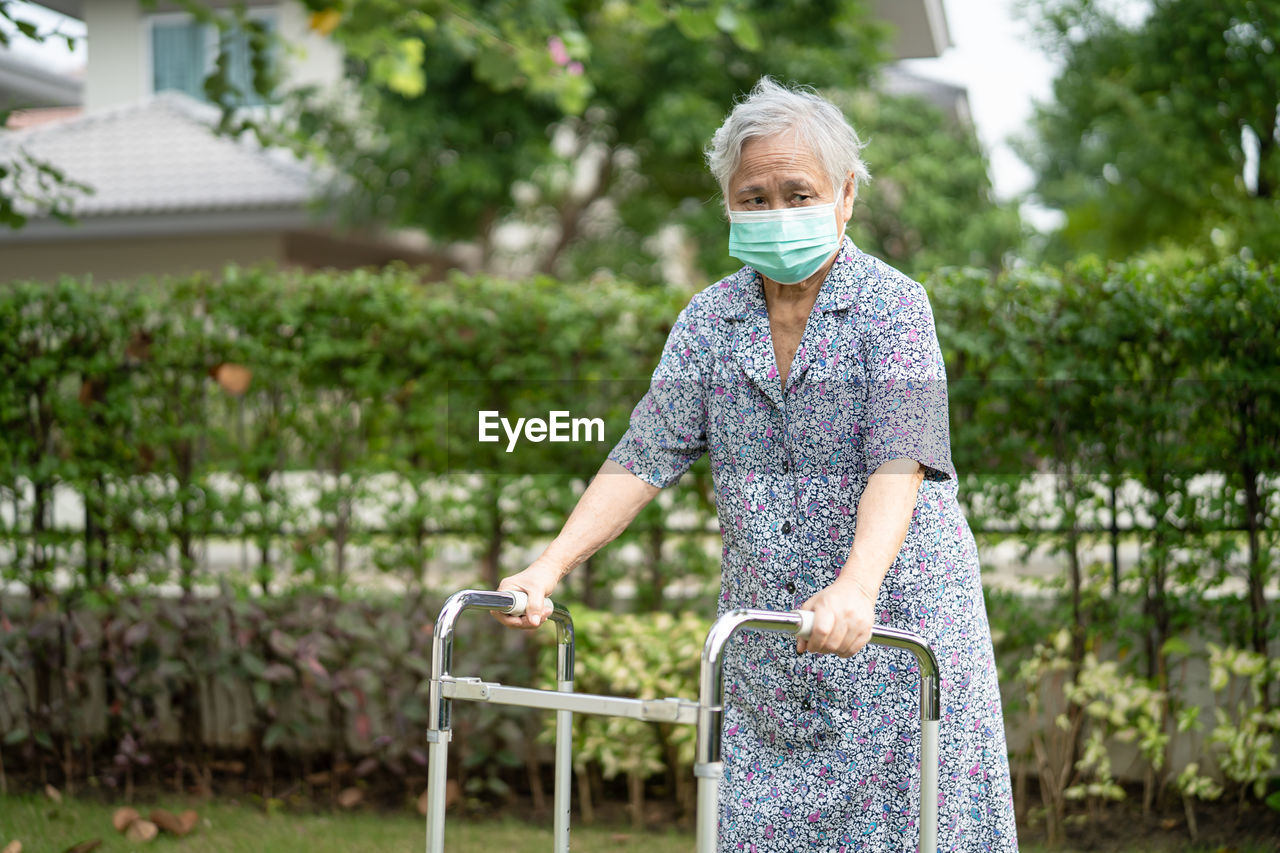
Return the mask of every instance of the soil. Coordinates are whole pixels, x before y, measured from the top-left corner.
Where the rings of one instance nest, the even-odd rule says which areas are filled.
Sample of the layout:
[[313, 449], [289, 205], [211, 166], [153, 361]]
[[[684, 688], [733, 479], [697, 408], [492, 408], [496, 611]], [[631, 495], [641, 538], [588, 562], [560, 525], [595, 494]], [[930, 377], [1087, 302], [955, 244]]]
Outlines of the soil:
[[[1258, 801], [1251, 801], [1241, 810], [1235, 797], [1227, 796], [1216, 802], [1196, 802], [1195, 809], [1197, 836], [1193, 843], [1182, 802], [1176, 795], [1168, 794], [1145, 816], [1142, 810], [1142, 790], [1135, 787], [1124, 801], [1104, 805], [1094, 817], [1087, 814], [1083, 805], [1078, 805], [1079, 813], [1067, 818], [1066, 848], [1103, 853], [1130, 853], [1136, 849], [1158, 851], [1206, 850], [1215, 853], [1258, 850], [1280, 852], [1280, 812]], [[1030, 819], [1019, 823], [1019, 842], [1044, 844], [1046, 840], [1042, 808], [1037, 816], [1035, 806], [1040, 806], [1039, 795], [1033, 792], [1029, 800], [1032, 804]]]

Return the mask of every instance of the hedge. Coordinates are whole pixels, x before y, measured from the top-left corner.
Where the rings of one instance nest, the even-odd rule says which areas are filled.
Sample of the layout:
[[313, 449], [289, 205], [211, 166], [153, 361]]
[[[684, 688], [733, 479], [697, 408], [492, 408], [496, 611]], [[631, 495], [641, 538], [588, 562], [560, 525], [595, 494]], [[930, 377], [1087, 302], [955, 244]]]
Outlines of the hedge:
[[[477, 582], [492, 584], [556, 529], [622, 429], [687, 292], [616, 282], [503, 281], [460, 276], [427, 283], [402, 266], [378, 272], [309, 273], [230, 268], [221, 275], [139, 282], [22, 282], [0, 286], [0, 575], [21, 598], [5, 598], [2, 613], [64, 614], [42, 641], [27, 701], [47, 718], [54, 662], [71, 659], [72, 613], [168, 584], [187, 606], [204, 594], [266, 607], [279, 594], [350, 595], [353, 554], [364, 555], [410, 596], [433, 595], [427, 573], [449, 543], [464, 542], [479, 565]], [[1164, 703], [1159, 725], [1173, 728], [1179, 711], [1171, 690], [1184, 639], [1212, 612], [1217, 643], [1266, 658], [1278, 633], [1267, 591], [1276, 584], [1276, 494], [1280, 477], [1280, 299], [1274, 268], [1232, 258], [1207, 263], [1188, 256], [1106, 264], [1087, 258], [1063, 269], [940, 270], [926, 282], [949, 372], [953, 453], [970, 522], [986, 545], [1008, 538], [1060, 551], [1069, 570], [1056, 587], [1068, 624], [1065, 683], [1077, 683], [1102, 643]], [[564, 595], [566, 601], [625, 608], [613, 591], [628, 581], [633, 610], [710, 610], [717, 573], [711, 480], [705, 459], [639, 517], [619, 543], [584, 566]], [[513, 455], [467, 440], [480, 407], [521, 413], [579, 409], [605, 420], [605, 441], [579, 446], [529, 444]], [[203, 568], [200, 553], [214, 539], [249, 542], [254, 552], [250, 571], [219, 578]], [[1001, 662], [1008, 681], [1023, 662], [1056, 647], [1039, 624], [1010, 621], [1021, 639]], [[35, 728], [11, 743], [61, 753], [68, 731], [39, 744]], [[55, 498], [78, 494], [83, 517], [54, 517]], [[1084, 738], [1088, 705], [1069, 700], [1069, 724]], [[1261, 707], [1273, 707], [1275, 678], [1259, 684]], [[109, 659], [119, 651], [107, 632], [96, 640]], [[1090, 549], [1109, 547], [1110, 560], [1090, 561]], [[1127, 565], [1119, 555], [1133, 545], [1139, 557]]]

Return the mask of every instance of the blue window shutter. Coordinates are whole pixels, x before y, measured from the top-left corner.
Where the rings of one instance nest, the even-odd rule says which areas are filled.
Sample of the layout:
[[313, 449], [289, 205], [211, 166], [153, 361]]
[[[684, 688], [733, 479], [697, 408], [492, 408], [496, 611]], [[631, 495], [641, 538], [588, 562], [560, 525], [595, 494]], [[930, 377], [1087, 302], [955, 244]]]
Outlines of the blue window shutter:
[[202, 24], [192, 21], [171, 23], [154, 21], [152, 27], [153, 91], [178, 90], [204, 101], [203, 82], [206, 75], [205, 36]]

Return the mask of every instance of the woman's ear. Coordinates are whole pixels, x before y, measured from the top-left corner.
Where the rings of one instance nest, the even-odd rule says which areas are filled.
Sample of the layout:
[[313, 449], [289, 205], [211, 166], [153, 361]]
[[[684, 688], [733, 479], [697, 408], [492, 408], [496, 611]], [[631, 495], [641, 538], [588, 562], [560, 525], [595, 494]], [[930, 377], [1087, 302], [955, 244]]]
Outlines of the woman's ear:
[[856, 196], [856, 178], [851, 171], [846, 178], [841, 198], [842, 206], [841, 215], [847, 221], [852, 215], [852, 211]]

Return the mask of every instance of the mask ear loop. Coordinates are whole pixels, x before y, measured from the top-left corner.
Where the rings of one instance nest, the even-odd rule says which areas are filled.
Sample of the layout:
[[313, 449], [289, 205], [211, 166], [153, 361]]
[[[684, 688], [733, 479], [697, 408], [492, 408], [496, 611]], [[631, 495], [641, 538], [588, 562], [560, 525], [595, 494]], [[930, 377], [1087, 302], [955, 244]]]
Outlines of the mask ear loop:
[[[839, 191], [835, 193], [836, 197], [835, 207], [837, 211], [841, 211], [843, 204], [843, 199], [850, 182], [850, 178], [846, 178]], [[839, 229], [837, 236], [840, 242], [843, 243], [843, 239], [847, 234], [848, 225], [852, 220], [852, 212], [851, 210], [849, 219], [845, 220], [843, 228]], [[856, 202], [856, 193], [853, 198]]]

